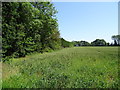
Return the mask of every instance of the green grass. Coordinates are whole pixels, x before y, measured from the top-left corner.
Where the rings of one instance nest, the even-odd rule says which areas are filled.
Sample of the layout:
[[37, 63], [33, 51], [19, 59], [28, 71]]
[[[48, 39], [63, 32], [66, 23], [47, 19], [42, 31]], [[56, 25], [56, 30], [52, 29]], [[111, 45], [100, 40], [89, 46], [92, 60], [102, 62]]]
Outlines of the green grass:
[[24, 58], [12, 59], [12, 61], [8, 63], [3, 63], [3, 80], [2, 84], [3, 88], [117, 88], [118, 86], [118, 47], [78, 47], [74, 48], [67, 48], [57, 51], [48, 53], [40, 54], [35, 54], [28, 56]]

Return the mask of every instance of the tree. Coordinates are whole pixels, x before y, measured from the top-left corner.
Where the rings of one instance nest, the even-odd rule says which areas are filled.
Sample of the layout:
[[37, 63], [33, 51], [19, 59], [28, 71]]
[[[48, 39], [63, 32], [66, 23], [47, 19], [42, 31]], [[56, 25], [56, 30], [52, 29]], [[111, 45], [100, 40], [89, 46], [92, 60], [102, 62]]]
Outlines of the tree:
[[73, 42], [66, 41], [65, 39], [61, 38], [61, 46], [65, 48], [68, 47], [72, 47], [73, 46]]
[[[27, 51], [26, 47], [28, 44], [32, 44], [30, 47], [28, 48], [32, 48], [31, 47], [34, 43], [33, 44], [31, 43], [33, 42], [32, 38], [27, 36], [27, 34], [31, 34], [29, 32], [30, 28], [29, 30], [29, 23], [32, 22], [33, 15], [33, 11], [34, 9], [29, 2], [18, 2], [20, 3], [16, 2], [6, 2], [4, 3], [3, 1], [2, 10], [3, 10], [2, 15], [2, 21], [3, 23], [2, 28], [3, 44], [3, 55], [5, 56], [9, 56], [18, 57], [25, 56], [25, 55]], [[28, 42], [26, 41], [29, 40]]]
[[113, 35], [112, 38], [113, 41], [114, 39], [114, 46], [120, 45], [120, 35]]
[[42, 51], [46, 51], [48, 49], [46, 48], [52, 49], [56, 49], [60, 47], [60, 34], [58, 30], [58, 26], [56, 16], [55, 14], [57, 13], [57, 9], [56, 11], [55, 8], [52, 3], [48, 2], [36, 2], [31, 4], [33, 5], [33, 6], [38, 9], [40, 13], [38, 14], [40, 15], [37, 15], [36, 19], [40, 19], [41, 20], [43, 25], [41, 29], [41, 34], [40, 32], [41, 36], [41, 43], [42, 47], [41, 49]]
[[80, 41], [79, 44], [79, 46], [90, 46], [90, 43], [86, 41]]
[[106, 42], [106, 46], [110, 46], [110, 45], [109, 41], [107, 44]]
[[91, 45], [96, 46], [106, 46], [106, 41], [103, 39], [96, 39], [95, 41], [91, 42]]
[[90, 43], [86, 41], [73, 41], [75, 47], [76, 46], [90, 46]]
[[80, 46], [80, 42], [78, 41], [73, 41], [71, 42], [75, 45], [73, 46], [78, 46], [76, 47]]

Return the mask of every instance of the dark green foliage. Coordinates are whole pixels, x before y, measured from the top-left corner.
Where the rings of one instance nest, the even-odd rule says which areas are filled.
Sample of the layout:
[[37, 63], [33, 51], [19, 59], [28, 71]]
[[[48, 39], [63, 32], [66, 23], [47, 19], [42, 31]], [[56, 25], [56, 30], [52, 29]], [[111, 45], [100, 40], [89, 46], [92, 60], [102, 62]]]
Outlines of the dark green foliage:
[[65, 39], [61, 38], [61, 46], [65, 48], [66, 47], [72, 47], [73, 46], [73, 42], [66, 41]]
[[120, 44], [120, 35], [113, 35], [112, 38], [114, 41], [114, 46], [119, 46]]
[[16, 57], [22, 57], [30, 53], [35, 52], [43, 52], [60, 48], [60, 41], [57, 20], [55, 16], [55, 15], [57, 12], [55, 9], [55, 8], [52, 3], [48, 2], [39, 2], [35, 3], [25, 2], [3, 2], [2, 5], [2, 34], [3, 52], [3, 57], [9, 56]]
[[79, 46], [79, 41], [72, 41], [74, 45], [75, 46]]
[[90, 46], [90, 43], [86, 41], [74, 41], [74, 46]]
[[91, 45], [94, 46], [106, 46], [106, 41], [103, 39], [96, 39], [95, 41], [91, 42]]
[[90, 46], [90, 43], [86, 41], [80, 41], [80, 46]]

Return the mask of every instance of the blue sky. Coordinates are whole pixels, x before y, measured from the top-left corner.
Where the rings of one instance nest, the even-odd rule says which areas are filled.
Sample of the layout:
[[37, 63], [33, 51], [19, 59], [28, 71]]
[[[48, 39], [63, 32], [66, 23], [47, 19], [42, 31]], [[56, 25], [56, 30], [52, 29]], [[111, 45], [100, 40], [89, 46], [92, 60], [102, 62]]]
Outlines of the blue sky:
[[118, 3], [116, 2], [54, 2], [53, 1], [54, 5], [58, 11], [57, 16], [59, 27], [60, 32], [61, 36], [62, 37], [66, 40], [71, 41], [77, 41], [84, 40], [90, 42], [95, 40], [96, 39], [105, 39], [106, 41], [111, 43], [112, 41], [111, 36], [114, 35], [118, 34]]

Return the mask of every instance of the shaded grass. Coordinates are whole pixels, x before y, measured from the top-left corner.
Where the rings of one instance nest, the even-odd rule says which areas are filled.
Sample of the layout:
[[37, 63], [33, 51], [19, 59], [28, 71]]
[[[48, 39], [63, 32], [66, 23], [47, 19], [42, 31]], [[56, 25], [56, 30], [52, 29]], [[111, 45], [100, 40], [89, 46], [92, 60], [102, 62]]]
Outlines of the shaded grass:
[[[68, 48], [53, 52], [50, 53], [38, 54], [31, 55], [24, 58], [12, 59], [12, 61], [7, 64], [3, 65], [4, 70], [3, 71], [3, 76], [7, 74], [7, 77], [3, 77], [3, 88], [117, 88], [118, 86], [118, 47], [77, 47], [75, 48]], [[11, 69], [12, 74], [9, 73], [7, 68], [9, 68], [10, 71]]]

